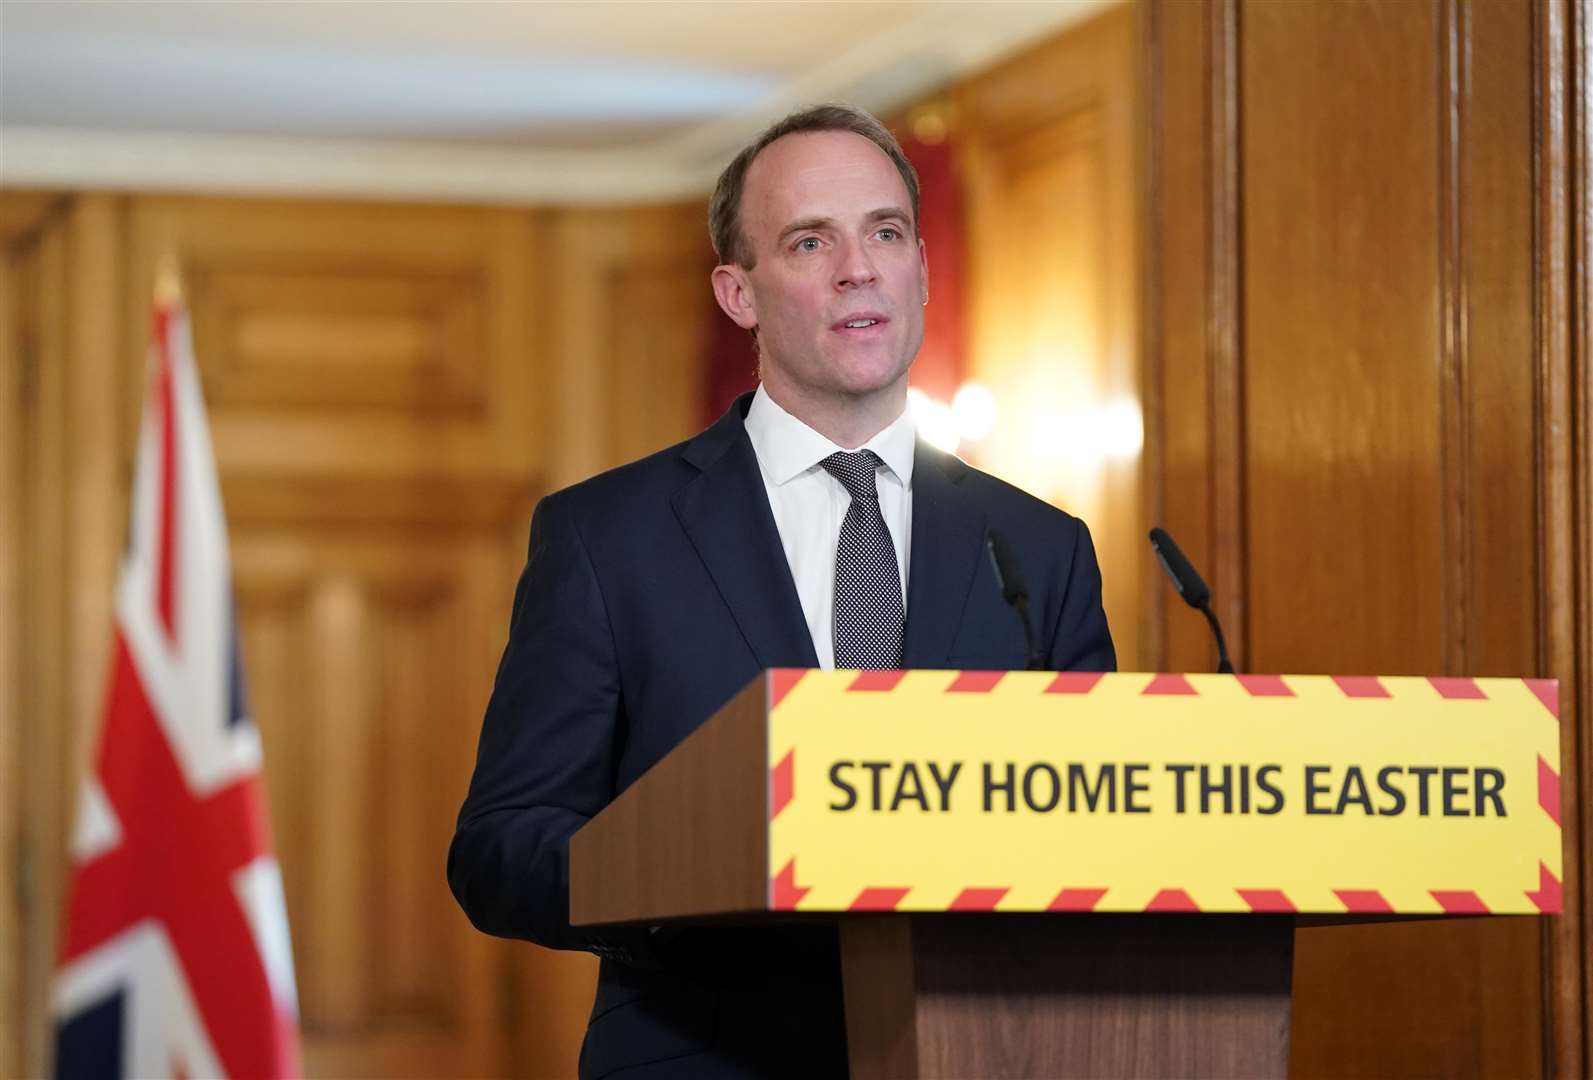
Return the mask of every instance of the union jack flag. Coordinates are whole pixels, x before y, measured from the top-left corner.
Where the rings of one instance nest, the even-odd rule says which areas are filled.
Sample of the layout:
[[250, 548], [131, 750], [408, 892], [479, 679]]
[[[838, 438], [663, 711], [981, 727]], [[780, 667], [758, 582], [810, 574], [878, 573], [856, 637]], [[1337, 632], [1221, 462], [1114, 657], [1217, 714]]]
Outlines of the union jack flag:
[[130, 534], [116, 594], [111, 678], [97, 759], [82, 787], [72, 845], [72, 885], [52, 1003], [56, 1025], [55, 1066], [58, 1077], [281, 1077], [299, 1073], [296, 995], [280, 872], [270, 844], [258, 730], [249, 715], [237, 643], [226, 528], [186, 316], [178, 300], [157, 303], [132, 502]]

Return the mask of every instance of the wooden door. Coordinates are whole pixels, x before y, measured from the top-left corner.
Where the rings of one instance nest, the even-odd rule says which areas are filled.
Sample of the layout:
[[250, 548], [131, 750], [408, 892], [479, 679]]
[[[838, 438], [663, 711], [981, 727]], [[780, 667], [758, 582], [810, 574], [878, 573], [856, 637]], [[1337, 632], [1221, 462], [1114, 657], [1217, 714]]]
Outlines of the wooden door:
[[234, 568], [252, 701], [260, 723], [295, 952], [308, 1072], [316, 1076], [495, 1074], [508, 1073], [507, 1044], [494, 1009], [482, 1007], [485, 993], [503, 982], [505, 946], [475, 932], [457, 910], [441, 872], [452, 821], [472, 759], [475, 721], [491, 672], [506, 575], [512, 575], [509, 533], [499, 522], [416, 518], [380, 523], [354, 516], [329, 529], [325, 521], [296, 521], [233, 517]]
[[1150, 659], [1141, 647], [1147, 549], [1142, 509], [1136, 234], [1136, 96], [1134, 13], [1125, 5], [1072, 28], [956, 86], [954, 93], [958, 146], [966, 183], [969, 284], [969, 377], [991, 387], [1004, 412], [990, 438], [972, 451], [975, 463], [1083, 518], [1091, 528], [1102, 571], [1104, 604], [1122, 670], [1142, 670]]
[[508, 976], [511, 945], [477, 935], [453, 902], [442, 871], [451, 825], [467, 776], [541, 458], [537, 356], [529, 341], [537, 299], [530, 276], [536, 218], [516, 211], [147, 198], [136, 200], [130, 212], [131, 340], [157, 263], [174, 260], [185, 284], [228, 516], [247, 681], [266, 752], [266, 775], [294, 942], [307, 1072], [314, 1076], [496, 1074], [512, 1070], [508, 1038], [490, 995]]
[[[1292, 1073], [1299, 1076], [1586, 1076], [1588, 1016], [1587, 774], [1593, 760], [1587, 725], [1593, 698], [1593, 557], [1588, 355], [1586, 5], [1387, 0], [1310, 5], [1217, 0], [1148, 5], [1144, 22], [1151, 116], [1147, 339], [1152, 484], [1159, 515], [1209, 576], [1240, 670], [1559, 677], [1566, 914], [1555, 918], [1442, 921], [1304, 930], [1297, 935]], [[1164, 669], [1208, 669], [1214, 659], [1204, 624], [1160, 592], [1155, 630]]]

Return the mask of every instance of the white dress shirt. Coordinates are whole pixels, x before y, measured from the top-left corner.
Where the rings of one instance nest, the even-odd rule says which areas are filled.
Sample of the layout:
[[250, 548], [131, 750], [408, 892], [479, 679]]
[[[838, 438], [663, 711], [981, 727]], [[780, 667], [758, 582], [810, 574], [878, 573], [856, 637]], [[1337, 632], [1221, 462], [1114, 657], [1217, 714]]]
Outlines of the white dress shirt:
[[[840, 527], [852, 501], [844, 486], [819, 464], [831, 454], [845, 450], [778, 406], [759, 385], [744, 422], [758, 461], [774, 518], [821, 668], [834, 668], [833, 618], [835, 562]], [[876, 478], [881, 512], [895, 548], [905, 606], [909, 566], [912, 490], [915, 432], [908, 411], [857, 449], [873, 450], [884, 463]]]

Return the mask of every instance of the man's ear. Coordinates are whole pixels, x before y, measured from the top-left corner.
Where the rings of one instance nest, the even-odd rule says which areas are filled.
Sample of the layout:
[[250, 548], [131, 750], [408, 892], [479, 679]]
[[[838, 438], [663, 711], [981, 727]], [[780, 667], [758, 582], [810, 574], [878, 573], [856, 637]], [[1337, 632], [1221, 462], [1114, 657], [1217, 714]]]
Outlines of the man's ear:
[[921, 237], [918, 242], [918, 247], [921, 264], [921, 270], [923, 285], [923, 294], [921, 300], [922, 304], [927, 305], [929, 297], [928, 293], [929, 273], [928, 269], [927, 248]]
[[755, 329], [758, 323], [753, 296], [743, 268], [732, 263], [716, 266], [712, 273], [711, 280], [716, 299], [722, 310], [741, 328], [749, 330]]

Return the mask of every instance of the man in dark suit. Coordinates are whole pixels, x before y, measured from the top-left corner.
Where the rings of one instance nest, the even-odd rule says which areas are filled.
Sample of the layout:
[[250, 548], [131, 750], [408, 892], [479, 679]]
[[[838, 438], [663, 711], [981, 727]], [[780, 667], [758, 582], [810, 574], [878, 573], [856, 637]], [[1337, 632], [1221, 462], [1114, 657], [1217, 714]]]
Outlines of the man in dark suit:
[[893, 137], [869, 115], [839, 105], [788, 116], [743, 151], [722, 175], [709, 213], [720, 265], [712, 283], [725, 314], [756, 336], [762, 385], [697, 438], [544, 498], [533, 517], [529, 556], [515, 595], [509, 638], [482, 730], [476, 768], [447, 860], [450, 887], [476, 926], [489, 933], [596, 952], [603, 961], [580, 1068], [583, 1078], [845, 1076], [846, 1058], [836, 933], [815, 927], [584, 932], [568, 925], [568, 838], [765, 667], [1023, 668], [1027, 655], [1023, 625], [1002, 599], [984, 548], [989, 529], [1007, 535], [1027, 576], [1039, 649], [1055, 670], [1109, 670], [1115, 666], [1091, 539], [1082, 522], [915, 440], [904, 405], [908, 368], [922, 341], [927, 262], [917, 230], [917, 181]]

